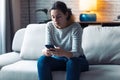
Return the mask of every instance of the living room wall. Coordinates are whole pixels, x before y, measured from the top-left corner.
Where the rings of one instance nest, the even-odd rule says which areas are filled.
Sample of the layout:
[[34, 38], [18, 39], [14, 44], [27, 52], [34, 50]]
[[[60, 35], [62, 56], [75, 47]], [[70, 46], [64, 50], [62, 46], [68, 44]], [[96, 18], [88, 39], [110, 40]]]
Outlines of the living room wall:
[[13, 18], [14, 22], [13, 20], [14, 24], [14, 30], [15, 32], [19, 29], [21, 28], [21, 9], [20, 5], [21, 7], [20, 0], [12, 0], [12, 6], [13, 14]]
[[[56, 1], [58, 0], [21, 0], [21, 22], [22, 26], [25, 26], [30, 23], [38, 23], [42, 20], [43, 20], [47, 19], [46, 15], [44, 13], [40, 12], [36, 12], [37, 9], [45, 8], [49, 9], [52, 4]], [[117, 17], [119, 14], [120, 16], [120, 1], [118, 0], [97, 0], [98, 4], [97, 2], [97, 8], [96, 12], [97, 16], [97, 21], [112, 21], [118, 18]], [[71, 8], [73, 13], [75, 16], [76, 17], [76, 21], [79, 21], [79, 15], [81, 12], [79, 8], [79, 0], [59, 0], [65, 2], [69, 8]]]

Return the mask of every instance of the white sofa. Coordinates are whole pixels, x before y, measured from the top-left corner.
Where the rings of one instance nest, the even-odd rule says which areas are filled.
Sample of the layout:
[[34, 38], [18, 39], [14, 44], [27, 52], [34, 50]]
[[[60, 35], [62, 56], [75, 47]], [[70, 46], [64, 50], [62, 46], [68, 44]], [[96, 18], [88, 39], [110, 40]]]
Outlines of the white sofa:
[[[97, 26], [91, 27], [91, 26], [84, 28], [83, 33], [82, 42], [82, 46], [85, 54], [89, 62], [90, 66], [90, 70], [86, 72], [83, 72], [80, 76], [80, 80], [120, 80], [120, 27], [102, 27], [95, 25]], [[0, 56], [0, 80], [38, 80], [37, 65], [37, 59], [42, 55], [41, 50], [43, 47], [44, 49], [45, 33], [45, 25], [47, 24], [31, 24], [24, 28], [17, 31], [14, 37], [12, 46], [13, 52], [8, 53], [1, 55]], [[65, 71], [54, 71], [53, 74], [53, 80], [65, 80]]]

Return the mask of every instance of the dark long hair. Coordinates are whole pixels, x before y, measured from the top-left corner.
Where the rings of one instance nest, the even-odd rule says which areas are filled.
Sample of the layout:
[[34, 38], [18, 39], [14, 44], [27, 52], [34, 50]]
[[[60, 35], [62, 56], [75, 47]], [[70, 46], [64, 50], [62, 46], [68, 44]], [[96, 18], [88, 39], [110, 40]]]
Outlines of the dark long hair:
[[68, 12], [68, 15], [67, 20], [71, 20], [70, 19], [72, 15], [72, 12], [70, 8], [67, 8], [66, 4], [65, 3], [60, 1], [56, 1], [52, 6], [50, 9], [50, 11], [56, 9], [58, 9], [62, 11], [64, 15], [65, 14]]

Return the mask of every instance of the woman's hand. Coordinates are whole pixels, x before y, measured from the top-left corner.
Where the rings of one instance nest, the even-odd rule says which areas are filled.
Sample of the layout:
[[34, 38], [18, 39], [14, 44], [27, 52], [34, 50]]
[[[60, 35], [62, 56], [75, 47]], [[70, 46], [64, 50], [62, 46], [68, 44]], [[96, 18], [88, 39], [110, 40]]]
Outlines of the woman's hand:
[[54, 55], [62, 57], [63, 56], [67, 57], [68, 58], [72, 57], [74, 55], [72, 53], [64, 50], [59, 47], [54, 48], [56, 49], [51, 48], [53, 49], [50, 49], [50, 53]]
[[42, 50], [42, 53], [46, 56], [52, 56], [52, 53], [51, 55], [50, 50], [45, 48], [45, 49]]
[[44, 49], [43, 48], [42, 53], [46, 56], [50, 56], [55, 55], [61, 57], [63, 56], [69, 58], [73, 56], [74, 55], [70, 52], [64, 50], [59, 47], [55, 47], [57, 48]]

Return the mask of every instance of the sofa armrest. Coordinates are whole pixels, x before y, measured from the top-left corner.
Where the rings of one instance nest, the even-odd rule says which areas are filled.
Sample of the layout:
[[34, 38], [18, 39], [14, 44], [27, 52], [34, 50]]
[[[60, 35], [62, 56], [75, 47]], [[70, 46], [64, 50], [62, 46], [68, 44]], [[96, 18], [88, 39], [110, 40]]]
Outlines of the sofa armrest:
[[20, 54], [16, 52], [11, 52], [9, 53], [8, 53], [0, 55], [0, 68], [1, 68], [6, 65], [11, 64], [20, 60], [21, 60], [20, 55], [19, 57]]

